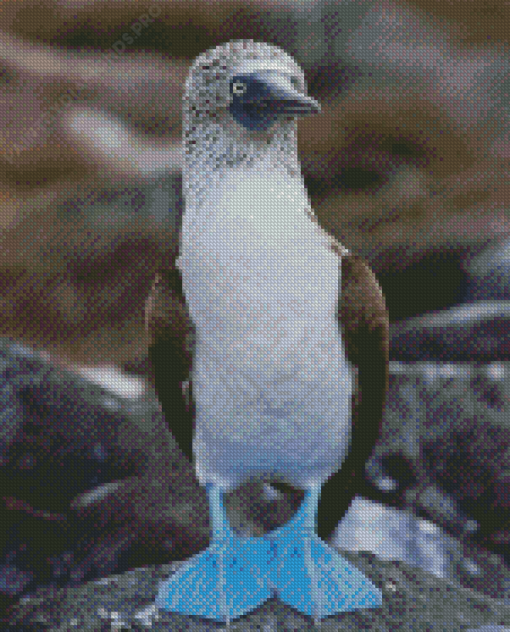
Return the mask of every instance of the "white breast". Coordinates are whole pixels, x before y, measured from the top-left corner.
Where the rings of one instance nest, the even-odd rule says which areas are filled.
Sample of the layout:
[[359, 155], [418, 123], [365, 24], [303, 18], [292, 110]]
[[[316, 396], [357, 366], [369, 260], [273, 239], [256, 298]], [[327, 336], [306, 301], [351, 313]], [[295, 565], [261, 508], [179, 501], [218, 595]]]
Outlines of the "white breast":
[[197, 345], [193, 368], [193, 390], [196, 408], [194, 449], [198, 476], [201, 482], [212, 481], [231, 489], [252, 473], [280, 474], [300, 488], [321, 482], [340, 466], [349, 440], [352, 373], [346, 360], [337, 321], [341, 266], [339, 258], [328, 248], [325, 235], [306, 214], [309, 203], [303, 188], [281, 173], [263, 171], [257, 175], [250, 173], [243, 178], [237, 171], [214, 188], [215, 193], [199, 211], [187, 207], [183, 220], [179, 263], [188, 307], [197, 332]]

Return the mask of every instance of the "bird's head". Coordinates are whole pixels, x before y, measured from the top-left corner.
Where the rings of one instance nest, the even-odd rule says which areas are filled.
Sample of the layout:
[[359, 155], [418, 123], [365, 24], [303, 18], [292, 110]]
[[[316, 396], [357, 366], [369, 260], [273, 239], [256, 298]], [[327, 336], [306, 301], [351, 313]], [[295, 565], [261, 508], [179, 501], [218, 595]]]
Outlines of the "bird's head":
[[184, 97], [184, 113], [185, 127], [190, 128], [204, 120], [230, 125], [236, 131], [263, 135], [279, 124], [293, 122], [296, 117], [320, 112], [319, 103], [307, 94], [303, 71], [292, 57], [276, 46], [250, 40], [232, 41], [205, 52], [196, 59], [189, 72]]
[[291, 70], [267, 69], [239, 72], [230, 81], [231, 102], [229, 106], [229, 113], [237, 123], [249, 130], [265, 132], [280, 119], [317, 113], [319, 109], [318, 103], [306, 94], [301, 77]]

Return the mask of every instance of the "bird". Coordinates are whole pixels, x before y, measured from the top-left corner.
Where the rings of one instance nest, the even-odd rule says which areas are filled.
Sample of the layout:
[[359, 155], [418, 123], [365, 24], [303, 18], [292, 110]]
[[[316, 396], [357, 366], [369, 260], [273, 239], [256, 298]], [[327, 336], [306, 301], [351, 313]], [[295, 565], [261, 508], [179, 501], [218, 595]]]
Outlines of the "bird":
[[[156, 606], [163, 610], [227, 623], [252, 612], [272, 596], [316, 621], [338, 613], [383, 605], [381, 589], [317, 535], [317, 516], [330, 531], [339, 512], [348, 510], [380, 432], [388, 377], [388, 316], [382, 291], [372, 271], [360, 256], [353, 254], [320, 226], [309, 201], [297, 153], [297, 120], [320, 113], [320, 103], [308, 94], [303, 70], [290, 54], [272, 44], [245, 39], [228, 41], [202, 53], [191, 64], [183, 95], [183, 216], [175, 265], [158, 271], [148, 295], [145, 316], [155, 390], [168, 425], [182, 451], [194, 464], [197, 479], [207, 492], [212, 535], [208, 548], [187, 560], [157, 587]], [[224, 495], [255, 476], [265, 476], [304, 491], [303, 501], [290, 520], [274, 530], [255, 537], [238, 534], [231, 526], [225, 511]]]

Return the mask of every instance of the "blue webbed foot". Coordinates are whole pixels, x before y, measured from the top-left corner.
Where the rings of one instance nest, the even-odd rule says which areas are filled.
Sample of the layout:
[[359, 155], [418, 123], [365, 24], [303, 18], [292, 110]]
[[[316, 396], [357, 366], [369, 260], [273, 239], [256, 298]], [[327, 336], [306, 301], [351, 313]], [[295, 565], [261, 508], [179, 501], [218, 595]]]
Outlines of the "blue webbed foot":
[[222, 492], [217, 486], [207, 485], [212, 523], [213, 537], [210, 545], [206, 550], [186, 561], [179, 570], [161, 583], [156, 600], [156, 606], [164, 610], [189, 615], [195, 615], [228, 623], [232, 620], [249, 612], [271, 597], [272, 593], [268, 584], [270, 556], [270, 543], [262, 537], [258, 538], [237, 536], [230, 527], [222, 502]]
[[285, 603], [305, 614], [313, 617], [317, 621], [327, 616], [343, 612], [366, 608], [374, 608], [382, 606], [382, 593], [364, 574], [335, 551], [314, 533], [314, 526], [319, 490], [312, 490], [306, 494], [303, 504], [294, 518], [288, 523], [274, 532], [271, 537], [276, 553], [271, 580], [276, 586], [278, 598]]

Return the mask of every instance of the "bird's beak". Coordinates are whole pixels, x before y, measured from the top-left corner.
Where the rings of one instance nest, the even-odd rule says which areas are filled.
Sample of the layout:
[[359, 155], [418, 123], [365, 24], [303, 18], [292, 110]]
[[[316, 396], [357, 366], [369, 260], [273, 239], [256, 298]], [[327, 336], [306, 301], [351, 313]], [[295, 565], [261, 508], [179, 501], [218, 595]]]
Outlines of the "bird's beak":
[[259, 71], [256, 74], [258, 80], [264, 83], [267, 89], [263, 96], [258, 96], [251, 99], [245, 99], [246, 102], [268, 107], [272, 110], [279, 114], [285, 114], [293, 116], [305, 116], [319, 113], [321, 109], [318, 101], [297, 89], [293, 86], [289, 75], [274, 71]]

